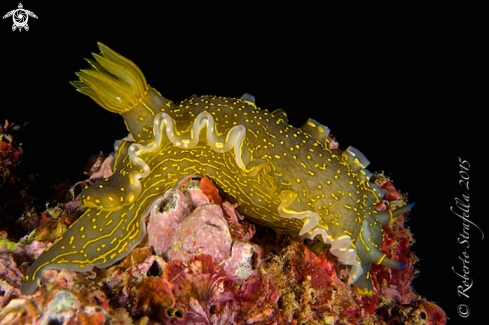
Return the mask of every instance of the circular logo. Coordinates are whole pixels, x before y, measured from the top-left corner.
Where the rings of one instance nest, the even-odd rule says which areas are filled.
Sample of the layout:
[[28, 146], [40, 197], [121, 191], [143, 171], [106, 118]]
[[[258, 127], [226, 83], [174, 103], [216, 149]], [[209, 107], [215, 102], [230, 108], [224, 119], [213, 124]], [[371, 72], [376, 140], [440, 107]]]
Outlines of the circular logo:
[[22, 3], [19, 3], [18, 8], [19, 9], [16, 9], [12, 10], [2, 17], [5, 18], [12, 16], [13, 20], [12, 30], [14, 31], [18, 28], [20, 32], [23, 28], [27, 31], [29, 30], [29, 27], [27, 23], [28, 21], [29, 16], [37, 19], [38, 17], [32, 12], [28, 10], [23, 9]]
[[28, 20], [28, 16], [25, 10], [21, 9], [17, 9], [13, 15], [13, 19], [14, 23], [18, 28], [22, 28], [26, 25]]

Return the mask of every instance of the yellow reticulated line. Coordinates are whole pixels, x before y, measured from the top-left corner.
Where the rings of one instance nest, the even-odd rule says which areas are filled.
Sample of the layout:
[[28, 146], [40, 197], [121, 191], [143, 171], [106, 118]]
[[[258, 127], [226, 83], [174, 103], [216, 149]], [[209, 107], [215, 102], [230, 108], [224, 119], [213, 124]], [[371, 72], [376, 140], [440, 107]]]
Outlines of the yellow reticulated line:
[[382, 264], [382, 263], [386, 257], [386, 254], [382, 254], [380, 258], [375, 263], [379, 265]]
[[[309, 210], [301, 211], [297, 211], [286, 208], [289, 206], [297, 199], [297, 195], [294, 191], [290, 190], [283, 190], [279, 195], [281, 202], [278, 208], [278, 213], [284, 218], [288, 219], [292, 218], [296, 219], [305, 220], [303, 227], [299, 233], [300, 237], [307, 233], [313, 229], [319, 224], [320, 218], [319, 214], [313, 211]], [[327, 232], [325, 236], [327, 239]]]

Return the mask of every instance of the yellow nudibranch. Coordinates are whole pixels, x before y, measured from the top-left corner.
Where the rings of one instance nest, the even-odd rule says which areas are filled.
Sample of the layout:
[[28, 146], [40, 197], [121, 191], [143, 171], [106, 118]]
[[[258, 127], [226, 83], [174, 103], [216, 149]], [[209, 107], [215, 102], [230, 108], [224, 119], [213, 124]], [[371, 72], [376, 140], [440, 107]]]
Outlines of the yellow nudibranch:
[[310, 118], [300, 129], [289, 125], [285, 112], [280, 109], [272, 112], [257, 107], [253, 96], [245, 93], [240, 99], [211, 96], [192, 96], [179, 104], [174, 104], [148, 85], [143, 74], [135, 64], [99, 42], [101, 55], [93, 54], [95, 60], [87, 60], [93, 69], [78, 71], [79, 81], [72, 82], [79, 92], [89, 96], [105, 109], [122, 115], [134, 141], [116, 145], [112, 176], [96, 182], [81, 193], [82, 207], [87, 208], [83, 215], [50, 247], [35, 261], [28, 271], [21, 290], [23, 294], [31, 294], [36, 290], [43, 271], [47, 269], [63, 269], [83, 271], [110, 266], [130, 253], [146, 235], [145, 219], [153, 205], [162, 198], [163, 193], [187, 175], [207, 175], [226, 193], [239, 202], [238, 211], [258, 223], [272, 228], [278, 232], [311, 239], [319, 235], [342, 264], [351, 265], [348, 283], [357, 286], [356, 291], [365, 295], [372, 295], [372, 282], [369, 275], [370, 266], [375, 263], [394, 268], [404, 267], [401, 263], [390, 260], [379, 250], [383, 239], [382, 226], [398, 215], [408, 212], [414, 204], [408, 204], [394, 211], [377, 212], [373, 207], [383, 196], [383, 190], [368, 182], [371, 175], [365, 168], [370, 163], [359, 150], [350, 147], [343, 152], [329, 149], [328, 128]]

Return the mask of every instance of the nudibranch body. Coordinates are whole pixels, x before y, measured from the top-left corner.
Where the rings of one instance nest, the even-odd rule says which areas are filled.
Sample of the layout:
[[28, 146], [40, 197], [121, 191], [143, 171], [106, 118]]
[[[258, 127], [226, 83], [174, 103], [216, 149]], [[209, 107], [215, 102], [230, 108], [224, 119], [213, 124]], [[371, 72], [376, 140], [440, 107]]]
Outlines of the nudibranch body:
[[348, 283], [355, 285], [360, 294], [371, 294], [372, 287], [369, 272], [372, 263], [398, 268], [404, 266], [387, 258], [379, 249], [383, 238], [382, 227], [394, 217], [411, 210], [413, 203], [393, 211], [376, 212], [374, 206], [383, 195], [382, 190], [369, 183], [368, 161], [357, 149], [350, 147], [343, 152], [329, 149], [328, 128], [311, 119], [300, 129], [288, 124], [286, 115], [282, 110], [270, 111], [256, 107], [253, 96], [246, 94], [239, 98], [230, 98], [211, 96], [193, 96], [179, 104], [172, 103], [147, 84], [143, 74], [134, 63], [99, 43], [101, 55], [94, 54], [95, 60], [88, 60], [94, 69], [77, 72], [80, 81], [72, 82], [77, 90], [89, 96], [105, 109], [122, 115], [134, 141], [117, 142], [112, 176], [96, 182], [81, 193], [82, 205], [88, 209], [64, 234], [36, 260], [27, 273], [22, 289], [23, 294], [31, 294], [36, 289], [43, 270], [52, 268], [86, 271], [95, 266], [100, 268], [109, 266], [126, 256], [146, 235], [145, 219], [151, 207], [183, 177], [190, 175], [207, 175], [225, 192], [239, 202], [239, 212], [279, 232], [311, 239], [319, 235], [324, 242], [331, 245], [330, 251], [344, 264], [351, 265]]

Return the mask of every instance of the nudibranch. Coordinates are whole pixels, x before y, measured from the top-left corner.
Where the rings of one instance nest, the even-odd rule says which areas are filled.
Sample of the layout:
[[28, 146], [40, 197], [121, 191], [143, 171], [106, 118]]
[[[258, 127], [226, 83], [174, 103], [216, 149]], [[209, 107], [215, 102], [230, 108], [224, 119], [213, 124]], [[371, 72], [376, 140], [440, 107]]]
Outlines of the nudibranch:
[[207, 175], [226, 193], [239, 203], [239, 211], [257, 223], [270, 227], [278, 232], [310, 239], [320, 237], [342, 264], [351, 266], [348, 283], [355, 285], [358, 293], [370, 296], [372, 292], [372, 282], [369, 276], [370, 266], [374, 263], [393, 268], [404, 267], [401, 263], [390, 260], [380, 249], [383, 238], [382, 226], [397, 216], [409, 211], [414, 204], [408, 204], [394, 211], [375, 211], [374, 206], [383, 196], [382, 190], [369, 182], [371, 174], [366, 169], [369, 162], [359, 150], [350, 147], [343, 151], [329, 148], [329, 129], [311, 118], [300, 129], [289, 125], [284, 111], [279, 109], [272, 112], [257, 107], [253, 96], [246, 94], [239, 98], [194, 95], [179, 104], [170, 101], [148, 85], [143, 74], [135, 64], [99, 42], [100, 54], [93, 54], [95, 60], [87, 59], [92, 68], [76, 73], [80, 80], [72, 82], [79, 92], [89, 96], [106, 110], [121, 114], [134, 141], [116, 142], [112, 176], [98, 181], [81, 192], [81, 205], [87, 210], [66, 232], [35, 261], [28, 271], [22, 287], [22, 294], [32, 294], [37, 287], [43, 271], [47, 269], [65, 269], [77, 271], [89, 271], [94, 266], [100, 268], [107, 267], [126, 256], [142, 241], [146, 234], [145, 220], [152, 206], [183, 177], [190, 175]]

